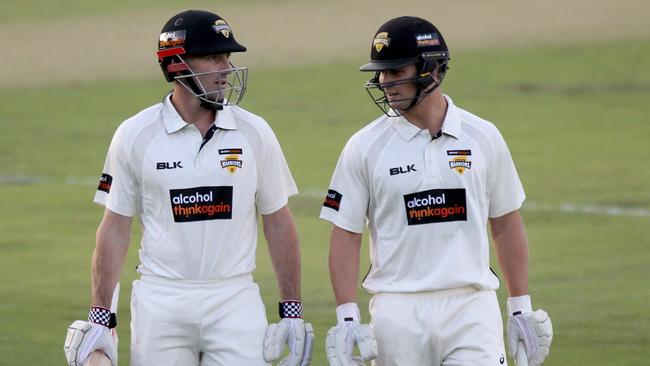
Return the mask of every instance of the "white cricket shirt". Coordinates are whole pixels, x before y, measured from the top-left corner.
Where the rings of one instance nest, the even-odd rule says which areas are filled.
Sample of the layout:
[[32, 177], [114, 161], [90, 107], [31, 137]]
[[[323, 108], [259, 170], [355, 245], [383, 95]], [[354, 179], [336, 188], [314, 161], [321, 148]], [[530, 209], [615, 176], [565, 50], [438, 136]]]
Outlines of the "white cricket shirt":
[[257, 214], [271, 214], [286, 205], [289, 196], [298, 192], [277, 139], [268, 124], [261, 118], [235, 106], [227, 106], [217, 113], [214, 124], [204, 140], [196, 126], [183, 122], [167, 95], [163, 102], [146, 109], [122, 123], [115, 133], [109, 149], [100, 183], [94, 201], [121, 215], [140, 218], [143, 230], [138, 271], [172, 279], [206, 281], [227, 278], [252, 272], [255, 267], [255, 254], [258, 234]]
[[489, 267], [489, 246], [486, 219], [502, 216], [519, 208], [526, 197], [505, 141], [493, 124], [455, 106], [450, 98], [446, 96], [448, 107], [442, 127], [442, 135], [433, 139], [428, 130], [416, 127], [404, 118], [382, 116], [353, 135], [347, 143], [338, 161], [320, 216], [341, 228], [353, 232], [362, 233], [366, 223], [370, 232], [371, 267], [362, 286], [372, 293], [383, 292], [413, 292], [439, 290], [471, 285], [484, 289], [497, 289], [500, 283]]

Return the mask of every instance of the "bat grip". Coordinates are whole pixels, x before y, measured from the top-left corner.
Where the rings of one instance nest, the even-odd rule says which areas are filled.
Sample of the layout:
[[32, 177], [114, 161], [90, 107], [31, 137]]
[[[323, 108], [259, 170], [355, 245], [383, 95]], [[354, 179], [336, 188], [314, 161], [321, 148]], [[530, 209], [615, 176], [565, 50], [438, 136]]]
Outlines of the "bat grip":
[[525, 347], [523, 342], [518, 342], [517, 348], [516, 359], [516, 366], [528, 366], [527, 353], [526, 355]]

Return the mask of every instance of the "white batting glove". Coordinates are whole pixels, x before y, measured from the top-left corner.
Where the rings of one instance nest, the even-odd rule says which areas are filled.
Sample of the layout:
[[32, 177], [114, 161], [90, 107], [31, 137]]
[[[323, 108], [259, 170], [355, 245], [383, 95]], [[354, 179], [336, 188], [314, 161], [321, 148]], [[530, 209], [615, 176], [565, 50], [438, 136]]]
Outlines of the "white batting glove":
[[314, 333], [311, 323], [304, 323], [302, 318], [302, 307], [299, 301], [285, 301], [280, 303], [280, 315], [283, 319], [278, 323], [270, 324], [267, 328], [263, 344], [263, 353], [265, 361], [270, 362], [276, 361], [282, 355], [285, 344], [288, 346], [289, 351], [288, 355], [281, 360], [278, 366], [308, 366], [311, 362], [313, 351]]
[[64, 346], [64, 353], [69, 366], [82, 366], [90, 355], [92, 353], [97, 350], [101, 350], [108, 356], [111, 361], [112, 366], [117, 366], [118, 362], [117, 347], [117, 334], [114, 330], [114, 317], [111, 317], [110, 310], [103, 308], [93, 307], [90, 312], [88, 321], [77, 320], [70, 325], [68, 329]]
[[[356, 303], [346, 303], [337, 307], [337, 315], [338, 325], [330, 329], [327, 335], [326, 342], [326, 352], [330, 366], [360, 366], [365, 365], [364, 361], [373, 360], [377, 355], [377, 343], [374, 337], [372, 329], [368, 324], [360, 324], [360, 317], [358, 307]], [[360, 356], [352, 356], [355, 345], [357, 345], [359, 350]]]
[[541, 365], [549, 353], [553, 335], [551, 319], [544, 310], [537, 310], [533, 312], [530, 297], [531, 296], [525, 295], [524, 296], [512, 297], [508, 299], [508, 346], [511, 355], [516, 361], [518, 350], [518, 343], [523, 342], [529, 366], [537, 366]]

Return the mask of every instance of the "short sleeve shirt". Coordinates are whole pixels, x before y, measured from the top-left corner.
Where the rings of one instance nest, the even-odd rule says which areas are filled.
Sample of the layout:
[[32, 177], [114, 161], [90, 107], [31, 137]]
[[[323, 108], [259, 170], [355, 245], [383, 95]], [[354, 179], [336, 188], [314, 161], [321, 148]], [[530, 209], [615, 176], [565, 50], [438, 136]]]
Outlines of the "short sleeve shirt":
[[200, 281], [222, 279], [252, 272], [255, 267], [255, 254], [257, 242], [257, 215], [273, 213], [286, 205], [289, 196], [298, 192], [277, 139], [270, 127], [263, 119], [235, 106], [227, 106], [216, 114], [215, 122], [204, 138], [196, 127], [183, 121], [167, 96], [163, 102], [144, 110], [120, 125], [112, 140], [94, 201], [121, 215], [140, 218], [143, 231], [138, 272], [175, 279]]
[[340, 156], [320, 216], [342, 229], [361, 234], [367, 224], [370, 234], [371, 268], [362, 285], [370, 292], [409, 292], [430, 291], [472, 285], [484, 289], [497, 289], [500, 283], [489, 267], [489, 244], [487, 232], [487, 219], [502, 216], [519, 208], [526, 197], [505, 141], [493, 124], [455, 106], [450, 98], [445, 95], [448, 105], [440, 136], [431, 136], [428, 130], [418, 128], [402, 117], [380, 117], [351, 137]]

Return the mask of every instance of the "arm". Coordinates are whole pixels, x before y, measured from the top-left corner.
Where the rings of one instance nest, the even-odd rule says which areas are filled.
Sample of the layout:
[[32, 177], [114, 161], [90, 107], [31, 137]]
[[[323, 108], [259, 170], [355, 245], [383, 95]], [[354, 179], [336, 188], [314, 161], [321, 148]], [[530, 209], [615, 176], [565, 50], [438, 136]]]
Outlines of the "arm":
[[275, 272], [282, 299], [287, 300], [300, 300], [300, 280], [301, 270], [300, 251], [296, 229], [291, 212], [287, 204], [284, 207], [275, 212], [268, 215], [262, 215], [264, 232], [268, 245], [270, 255]]
[[[348, 231], [334, 225], [331, 233], [330, 246], [329, 266], [331, 281], [337, 304], [336, 314], [337, 318], [337, 325], [329, 330], [326, 339], [326, 351], [328, 359], [330, 365], [353, 365], [366, 364], [362, 361], [373, 360], [377, 355], [377, 343], [374, 337], [372, 329], [368, 324], [361, 324], [360, 314], [356, 299], [362, 234]], [[360, 357], [352, 357], [354, 345], [358, 346]]]
[[96, 245], [92, 260], [93, 264], [92, 275], [92, 306], [99, 306], [110, 309], [113, 292], [121, 271], [128, 249], [130, 238], [132, 217], [123, 216], [106, 209], [101, 223], [98, 228], [96, 236]]
[[493, 239], [499, 263], [505, 279], [510, 296], [508, 300], [508, 346], [513, 358], [517, 360], [517, 365], [527, 365], [536, 366], [541, 365], [549, 352], [553, 334], [551, 321], [547, 313], [542, 310], [533, 311], [530, 298], [528, 294], [528, 245], [523, 222], [520, 212], [516, 210], [500, 217], [490, 219]]
[[331, 233], [330, 244], [329, 266], [331, 282], [337, 304], [356, 303], [356, 296], [359, 270], [360, 252], [362, 234], [348, 231], [334, 225]]
[[[77, 365], [88, 364], [87, 359], [98, 357], [106, 361], [102, 353], [110, 359], [109, 364], [113, 366], [117, 366], [117, 336], [109, 319], [110, 312], [114, 312], [111, 305], [112, 300], [115, 289], [129, 245], [132, 218], [123, 216], [106, 209], [101, 223], [97, 231], [96, 240], [96, 245], [92, 260], [92, 303], [88, 321], [78, 320], [69, 325], [64, 346], [64, 352], [69, 365]], [[89, 363], [98, 361], [95, 359]]]
[[497, 258], [504, 276], [507, 288], [511, 297], [516, 297], [528, 294], [528, 244], [523, 222], [522, 218], [518, 210], [514, 211], [500, 217], [490, 219], [490, 223], [494, 245], [496, 252]]
[[[275, 271], [278, 284], [282, 298], [279, 311], [282, 319], [279, 323], [270, 324], [266, 331], [263, 344], [263, 351], [264, 359], [268, 362], [272, 362], [280, 358], [286, 343], [289, 348], [289, 354], [278, 363], [282, 365], [293, 366], [306, 366], [310, 364], [313, 353], [314, 332], [310, 323], [304, 323], [302, 317], [300, 286], [301, 272], [300, 250], [295, 226], [289, 206], [285, 206], [275, 212], [267, 215], [262, 215], [264, 232], [268, 245], [270, 255]], [[298, 310], [292, 306], [298, 304]]]

